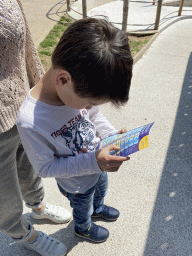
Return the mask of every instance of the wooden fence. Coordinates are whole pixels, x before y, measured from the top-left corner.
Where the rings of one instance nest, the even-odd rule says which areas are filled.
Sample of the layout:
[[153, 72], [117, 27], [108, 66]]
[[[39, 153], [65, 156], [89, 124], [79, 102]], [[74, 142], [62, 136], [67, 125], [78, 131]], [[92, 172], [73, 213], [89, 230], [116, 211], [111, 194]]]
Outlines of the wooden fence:
[[[122, 0], [124, 1], [123, 8], [122, 28], [123, 31], [125, 31], [127, 30], [128, 21], [129, 3], [130, 2], [136, 2], [138, 1], [130, 0], [132, 1], [126, 0]], [[162, 5], [163, 0], [152, 0], [152, 2], [150, 2], [154, 4], [157, 3], [156, 19], [154, 24], [154, 30], [158, 30], [160, 21], [160, 17], [161, 13]], [[87, 16], [87, 0], [82, 0], [82, 9], [83, 13], [82, 14], [83, 18], [86, 18]], [[179, 10], [178, 12], [178, 16], [181, 16], [182, 11], [184, 2], [184, 0], [180, 0]], [[71, 5], [70, 0], [67, 0], [67, 10], [70, 11], [71, 9]], [[146, 3], [151, 3], [147, 1], [146, 1]], [[74, 0], [77, 1], [79, 0]], [[94, 0], [96, 1], [98, 0]], [[145, 2], [144, 0], [143, 2]]]

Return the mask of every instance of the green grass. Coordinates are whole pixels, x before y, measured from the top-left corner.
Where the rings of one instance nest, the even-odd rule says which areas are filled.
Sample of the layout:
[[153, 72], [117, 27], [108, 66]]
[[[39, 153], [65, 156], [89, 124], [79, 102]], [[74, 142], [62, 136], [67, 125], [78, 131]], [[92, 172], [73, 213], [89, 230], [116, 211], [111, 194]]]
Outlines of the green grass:
[[38, 48], [38, 53], [45, 70], [46, 70], [50, 67], [51, 63], [51, 56], [59, 40], [64, 32], [71, 23], [73, 21], [69, 18], [67, 18], [63, 16], [57, 23], [49, 33], [46, 37], [40, 44]]
[[[73, 22], [70, 18], [63, 16], [53, 28], [46, 37], [40, 44], [38, 49], [38, 53], [45, 70], [45, 71], [50, 67], [51, 63], [51, 56], [58, 42], [62, 35], [69, 25]], [[131, 50], [132, 56], [134, 57], [150, 39], [152, 37], [150, 36], [129, 36], [129, 42]]]
[[129, 42], [131, 50], [132, 56], [135, 56], [148, 42], [152, 36], [151, 35], [149, 36], [129, 36]]

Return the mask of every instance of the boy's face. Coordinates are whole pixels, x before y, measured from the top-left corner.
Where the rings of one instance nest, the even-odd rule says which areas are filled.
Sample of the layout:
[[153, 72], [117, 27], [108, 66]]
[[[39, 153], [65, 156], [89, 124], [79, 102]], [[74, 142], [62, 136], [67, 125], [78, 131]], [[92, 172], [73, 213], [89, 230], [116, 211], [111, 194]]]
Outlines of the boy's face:
[[56, 87], [57, 94], [60, 100], [67, 106], [71, 108], [78, 109], [82, 109], [84, 108], [88, 110], [92, 108], [92, 106], [95, 106], [104, 104], [110, 102], [110, 100], [106, 99], [85, 98], [80, 97], [77, 93], [74, 92], [74, 85], [71, 79], [68, 79], [67, 82], [61, 85], [57, 86]]

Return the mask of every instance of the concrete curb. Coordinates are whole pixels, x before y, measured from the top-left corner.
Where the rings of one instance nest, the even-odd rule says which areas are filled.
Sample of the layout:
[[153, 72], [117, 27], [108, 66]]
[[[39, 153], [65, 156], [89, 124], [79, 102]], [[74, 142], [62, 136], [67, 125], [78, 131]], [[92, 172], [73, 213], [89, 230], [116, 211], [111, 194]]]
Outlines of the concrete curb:
[[192, 15], [184, 17], [182, 16], [175, 19], [175, 20], [168, 24], [157, 32], [156, 34], [152, 36], [152, 37], [146, 45], [134, 56], [133, 61], [134, 64], [140, 59], [149, 48], [159, 35], [159, 34], [172, 25], [179, 21], [186, 19], [192, 19]]

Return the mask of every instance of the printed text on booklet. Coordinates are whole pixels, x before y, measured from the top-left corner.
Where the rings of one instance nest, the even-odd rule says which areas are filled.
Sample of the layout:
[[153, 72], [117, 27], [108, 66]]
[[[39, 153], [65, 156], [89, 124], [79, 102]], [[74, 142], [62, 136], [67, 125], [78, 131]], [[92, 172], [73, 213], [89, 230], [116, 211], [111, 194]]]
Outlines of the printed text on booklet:
[[154, 123], [154, 122], [135, 129], [122, 134], [118, 134], [107, 137], [105, 139], [101, 140], [99, 144], [98, 145], [96, 150], [98, 150], [104, 147], [106, 147], [113, 144], [121, 148], [117, 151], [114, 150], [110, 152], [112, 155], [121, 156], [127, 156], [143, 149], [147, 148], [149, 145], [149, 132]]

